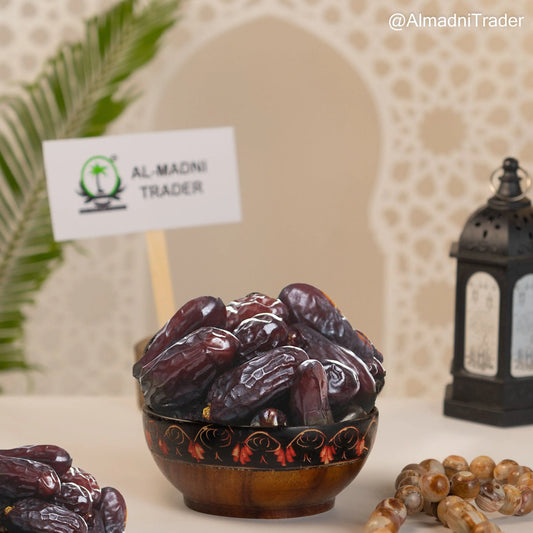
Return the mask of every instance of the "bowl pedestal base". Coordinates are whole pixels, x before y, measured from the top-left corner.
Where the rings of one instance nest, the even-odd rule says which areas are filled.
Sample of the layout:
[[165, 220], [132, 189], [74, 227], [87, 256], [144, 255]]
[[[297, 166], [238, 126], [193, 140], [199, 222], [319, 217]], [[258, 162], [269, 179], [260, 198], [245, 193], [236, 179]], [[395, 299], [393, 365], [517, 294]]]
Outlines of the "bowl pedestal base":
[[155, 456], [156, 463], [167, 478], [183, 495], [185, 504], [195, 511], [222, 516], [267, 519], [292, 518], [312, 515], [328, 511], [334, 506], [335, 496], [347, 486], [362, 468], [364, 460], [356, 460], [338, 464], [334, 464], [283, 471], [277, 470], [261, 470], [193, 464], [179, 461], [169, 461], [160, 456]]
[[262, 519], [276, 519], [293, 518], [312, 515], [326, 512], [334, 507], [335, 498], [323, 503], [312, 505], [306, 505], [292, 508], [272, 509], [261, 507], [246, 507], [242, 505], [225, 505], [207, 504], [203, 502], [197, 502], [184, 497], [184, 502], [186, 506], [193, 510], [204, 513], [228, 517]]

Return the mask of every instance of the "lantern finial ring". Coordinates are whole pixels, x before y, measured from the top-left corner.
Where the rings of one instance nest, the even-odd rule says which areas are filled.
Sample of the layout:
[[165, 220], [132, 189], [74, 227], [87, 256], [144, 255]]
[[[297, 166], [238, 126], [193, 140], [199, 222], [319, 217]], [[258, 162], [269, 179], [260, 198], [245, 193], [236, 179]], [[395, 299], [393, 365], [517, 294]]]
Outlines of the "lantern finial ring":
[[[504, 160], [503, 169], [506, 172], [512, 172], [520, 179], [525, 179], [525, 189], [519, 194], [511, 197], [503, 195], [498, 192], [498, 188], [495, 182], [495, 178], [497, 173], [502, 170], [502, 167], [495, 169], [492, 173], [489, 180], [491, 190], [496, 197], [506, 200], [518, 201], [526, 197], [527, 192], [529, 191], [532, 185], [532, 180], [527, 171], [520, 167], [517, 160], [513, 158], [508, 158]], [[522, 172], [523, 176], [518, 176], [518, 171]]]

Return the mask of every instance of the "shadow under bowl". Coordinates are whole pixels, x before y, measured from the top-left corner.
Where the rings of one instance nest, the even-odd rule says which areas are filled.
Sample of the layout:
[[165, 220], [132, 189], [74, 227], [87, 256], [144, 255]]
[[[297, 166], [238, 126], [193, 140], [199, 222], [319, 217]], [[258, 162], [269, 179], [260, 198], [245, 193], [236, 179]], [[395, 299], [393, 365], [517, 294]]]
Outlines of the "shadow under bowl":
[[182, 494], [186, 505], [193, 510], [216, 515], [249, 518], [287, 518], [311, 515], [327, 511], [334, 506], [335, 497], [353, 481], [363, 466], [373, 446], [378, 425], [378, 411], [375, 407], [367, 416], [323, 426], [269, 428], [246, 426], [234, 426], [177, 419], [160, 415], [143, 406], [143, 424], [147, 444], [158, 467], [165, 476]]

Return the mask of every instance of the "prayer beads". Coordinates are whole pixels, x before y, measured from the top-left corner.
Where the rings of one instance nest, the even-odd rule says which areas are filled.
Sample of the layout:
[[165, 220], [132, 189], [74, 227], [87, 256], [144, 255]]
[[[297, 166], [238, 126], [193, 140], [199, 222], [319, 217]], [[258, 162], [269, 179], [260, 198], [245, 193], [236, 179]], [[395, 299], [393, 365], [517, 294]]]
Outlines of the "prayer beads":
[[522, 516], [533, 512], [533, 471], [528, 467], [520, 465], [515, 460], [505, 459], [496, 464], [490, 457], [482, 455], [475, 458], [469, 463], [461, 455], [450, 455], [441, 462], [431, 457], [418, 463], [411, 463], [405, 466], [394, 481], [395, 495], [380, 502], [373, 511], [365, 525], [364, 533], [397, 533], [408, 515], [416, 514], [423, 510], [427, 514], [434, 517], [454, 533], [502, 533], [498, 525], [490, 521], [484, 513], [498, 513], [505, 515]]

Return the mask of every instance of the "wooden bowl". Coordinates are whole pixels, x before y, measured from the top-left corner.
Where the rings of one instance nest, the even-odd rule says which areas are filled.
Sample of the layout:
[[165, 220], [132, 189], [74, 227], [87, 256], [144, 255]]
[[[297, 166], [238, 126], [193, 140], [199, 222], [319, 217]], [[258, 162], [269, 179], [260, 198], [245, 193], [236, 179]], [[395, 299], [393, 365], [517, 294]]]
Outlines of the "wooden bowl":
[[159, 415], [143, 406], [143, 422], [146, 441], [156, 463], [164, 475], [183, 495], [185, 505], [197, 511], [217, 515], [252, 518], [287, 518], [316, 514], [332, 509], [337, 495], [350, 484], [362, 468], [372, 448], [378, 425], [378, 411], [375, 407], [367, 416], [323, 426], [266, 428], [247, 426], [231, 426], [177, 419]]

